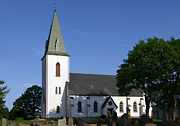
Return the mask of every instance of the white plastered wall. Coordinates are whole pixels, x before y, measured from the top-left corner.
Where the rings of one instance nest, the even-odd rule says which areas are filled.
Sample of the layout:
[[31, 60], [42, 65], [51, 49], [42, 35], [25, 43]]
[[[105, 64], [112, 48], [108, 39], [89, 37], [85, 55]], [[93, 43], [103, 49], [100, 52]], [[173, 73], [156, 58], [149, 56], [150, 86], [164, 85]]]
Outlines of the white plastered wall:
[[[71, 99], [71, 116], [74, 117], [94, 117], [101, 116], [101, 107], [107, 97], [107, 96], [80, 96], [70, 95]], [[82, 105], [82, 113], [78, 113], [78, 106], [77, 106], [79, 101], [81, 101]], [[95, 100], [98, 104], [97, 109], [98, 112], [94, 112], [94, 104]], [[89, 97], [89, 99], [87, 98]]]
[[[66, 93], [67, 93], [65, 89], [66, 89], [65, 86], [66, 82], [69, 82], [69, 58], [68, 56], [50, 55], [46, 55], [46, 103], [46, 118], [55, 118], [66, 117], [67, 115], [67, 104]], [[56, 64], [59, 63], [60, 65], [60, 76], [56, 76]], [[58, 105], [60, 108], [60, 113], [56, 113], [56, 109]], [[59, 86], [61, 89], [61, 94], [59, 94]], [[57, 94], [55, 93], [55, 89], [57, 86]]]
[[[128, 103], [130, 111], [130, 116], [133, 117], [140, 117], [140, 114], [141, 116], [144, 112], [145, 111], [141, 112], [141, 111], [140, 107], [141, 108], [140, 102], [142, 104], [144, 104], [143, 100], [142, 102], [141, 99], [142, 98], [144, 97], [127, 97], [129, 98]], [[137, 109], [137, 110], [138, 111], [134, 112], [133, 104], [136, 103]]]
[[46, 58], [45, 56], [42, 60], [42, 90], [41, 105], [41, 118], [46, 118]]
[[[127, 104], [126, 99], [127, 99], [126, 96], [112, 96], [112, 100], [113, 99], [115, 103], [118, 107], [116, 111], [118, 117], [122, 116], [125, 112], [126, 114], [126, 104], [127, 106], [126, 102]], [[123, 112], [120, 112], [120, 106], [119, 105], [121, 101], [123, 104]]]
[[[102, 116], [100, 115], [105, 114], [107, 117], [107, 109], [112, 107], [110, 106], [106, 105], [105, 109], [102, 110], [102, 106], [104, 102], [108, 96], [82, 96], [70, 95], [71, 99], [71, 117], [93, 117]], [[144, 97], [135, 97], [117, 96], [111, 96], [111, 97], [118, 108], [116, 110], [114, 105], [113, 108], [114, 106], [114, 111], [116, 111], [118, 117], [121, 117], [125, 112], [126, 114], [127, 108], [126, 110], [127, 104], [127, 99], [129, 99], [128, 102], [131, 117], [139, 117], [143, 114], [145, 114], [145, 102]], [[82, 104], [82, 113], [78, 113], [78, 109], [77, 105], [80, 100]], [[94, 112], [94, 104], [95, 100], [98, 104], [98, 112]], [[136, 102], [137, 104], [137, 112], [133, 112], [133, 103]], [[119, 107], [120, 107], [119, 105], [122, 100], [123, 104], [123, 112], [120, 112]], [[151, 115], [152, 107], [150, 110], [150, 117]], [[139, 107], [142, 105], [143, 106], [142, 109]], [[89, 99], [86, 98], [89, 97]], [[138, 103], [141, 103], [141, 105], [140, 104]]]

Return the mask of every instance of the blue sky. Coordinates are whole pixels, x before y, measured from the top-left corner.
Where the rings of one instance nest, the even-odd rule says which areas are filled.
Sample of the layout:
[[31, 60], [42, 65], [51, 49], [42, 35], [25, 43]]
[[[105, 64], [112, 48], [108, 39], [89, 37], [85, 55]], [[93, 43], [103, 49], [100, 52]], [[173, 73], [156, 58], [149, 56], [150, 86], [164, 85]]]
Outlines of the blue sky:
[[180, 0], [100, 0], [30, 0], [1, 0], [0, 3], [0, 69], [0, 79], [5, 81], [4, 86], [8, 86], [10, 88], [10, 92], [6, 97], [6, 106], [11, 109], [15, 100], [24, 93], [26, 89], [34, 84], [41, 85], [41, 59], [44, 53], [45, 47], [45, 41], [47, 40], [54, 11], [54, 3], [56, 2], [58, 18], [66, 47], [67, 51], [70, 56], [70, 72], [77, 73], [82, 73], [105, 74], [115, 75], [119, 65], [123, 63], [123, 59], [127, 58], [128, 51], [132, 50], [135, 45], [141, 39], [145, 40], [146, 39], [154, 36], [168, 40], [172, 36], [179, 40], [180, 36]]

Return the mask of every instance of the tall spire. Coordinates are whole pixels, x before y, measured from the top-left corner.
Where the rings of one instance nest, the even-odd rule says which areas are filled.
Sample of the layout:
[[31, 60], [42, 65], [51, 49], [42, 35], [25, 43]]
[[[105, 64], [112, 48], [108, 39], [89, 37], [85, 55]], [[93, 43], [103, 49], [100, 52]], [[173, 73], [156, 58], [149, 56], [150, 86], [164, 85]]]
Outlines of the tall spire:
[[56, 5], [55, 3], [54, 12], [54, 13], [51, 26], [48, 39], [46, 42], [45, 56], [47, 54], [55, 55], [59, 55], [68, 56], [68, 54], [67, 54], [63, 38], [60, 27], [59, 22], [57, 16], [56, 9]]

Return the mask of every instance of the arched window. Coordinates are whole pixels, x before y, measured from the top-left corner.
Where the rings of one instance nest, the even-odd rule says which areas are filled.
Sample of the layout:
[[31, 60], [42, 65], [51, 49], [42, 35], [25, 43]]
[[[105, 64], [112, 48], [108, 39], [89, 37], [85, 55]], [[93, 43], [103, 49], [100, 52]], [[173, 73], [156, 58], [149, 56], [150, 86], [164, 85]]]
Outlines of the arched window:
[[81, 113], [82, 111], [82, 104], [80, 100], [78, 103], [78, 113]]
[[120, 111], [121, 112], [123, 112], [123, 102], [121, 101], [119, 105]]
[[96, 100], [94, 103], [94, 112], [98, 112], [98, 106]]
[[55, 89], [55, 94], [57, 94], [57, 86]]
[[59, 94], [61, 94], [61, 87], [59, 87]]
[[137, 112], [137, 103], [135, 101], [133, 104], [133, 112]]
[[56, 111], [56, 113], [60, 113], [60, 108], [61, 107], [57, 106]]
[[58, 62], [56, 65], [56, 76], [60, 76], [60, 64]]

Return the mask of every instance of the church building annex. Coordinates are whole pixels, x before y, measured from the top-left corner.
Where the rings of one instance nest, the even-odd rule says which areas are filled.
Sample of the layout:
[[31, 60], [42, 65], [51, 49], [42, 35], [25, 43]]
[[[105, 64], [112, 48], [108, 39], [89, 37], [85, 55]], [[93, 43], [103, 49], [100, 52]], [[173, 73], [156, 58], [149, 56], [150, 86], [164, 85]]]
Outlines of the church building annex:
[[[55, 9], [48, 39], [46, 42], [45, 51], [44, 55], [41, 60], [42, 60], [42, 87], [41, 118], [49, 118], [72, 117], [95, 117], [99, 116], [104, 115], [108, 116], [108, 112], [111, 112], [111, 114], [116, 113], [118, 117], [122, 116], [126, 112], [128, 107], [130, 111], [130, 116], [134, 118], [139, 117], [143, 114], [145, 114], [145, 99], [143, 95], [137, 90], [132, 90], [129, 96], [119, 96], [118, 91], [116, 85], [116, 76], [114, 75], [85, 74], [77, 73], [69, 73], [69, 59], [70, 57], [67, 52], [65, 46], [60, 27], [56, 11]], [[151, 115], [152, 108], [150, 108], [150, 117]]]

